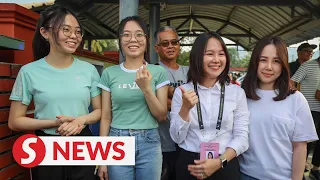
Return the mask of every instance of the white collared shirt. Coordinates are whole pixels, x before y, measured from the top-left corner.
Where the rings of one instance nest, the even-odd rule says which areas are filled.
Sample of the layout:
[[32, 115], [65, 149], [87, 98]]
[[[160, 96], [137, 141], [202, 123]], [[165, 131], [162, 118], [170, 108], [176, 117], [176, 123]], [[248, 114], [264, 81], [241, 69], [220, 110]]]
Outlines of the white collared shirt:
[[[204, 130], [200, 130], [199, 125], [196, 104], [190, 111], [189, 118], [189, 122], [183, 120], [179, 114], [182, 104], [182, 94], [179, 88], [176, 89], [173, 97], [170, 116], [171, 114], [170, 134], [173, 140], [182, 148], [191, 152], [200, 152], [200, 142], [219, 142], [219, 154], [223, 154], [228, 146], [237, 152], [237, 156], [246, 151], [249, 145], [248, 140], [249, 126], [249, 114], [246, 97], [244, 90], [237, 85], [230, 84], [225, 86], [225, 97], [222, 121], [220, 132], [217, 132], [216, 127], [218, 117], [220, 101], [220, 91], [221, 87], [219, 81], [212, 87], [207, 88], [198, 84], [198, 93], [200, 97], [202, 117], [204, 128]], [[186, 90], [194, 90], [193, 82], [190, 82], [182, 86]]]

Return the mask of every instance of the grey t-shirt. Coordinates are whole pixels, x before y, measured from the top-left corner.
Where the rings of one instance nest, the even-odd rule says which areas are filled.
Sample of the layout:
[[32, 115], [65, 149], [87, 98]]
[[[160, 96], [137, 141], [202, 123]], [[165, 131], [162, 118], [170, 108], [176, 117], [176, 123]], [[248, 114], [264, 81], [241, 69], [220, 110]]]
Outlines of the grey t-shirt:
[[[167, 121], [160, 122], [159, 125], [159, 132], [161, 140], [162, 153], [163, 152], [169, 152], [176, 151], [175, 144], [172, 140], [169, 132], [170, 124], [170, 112], [168, 112], [167, 115]], [[159, 65], [160, 65], [165, 68], [168, 73], [168, 76], [170, 83], [169, 85], [173, 87], [177, 87], [186, 83], [187, 81], [187, 74], [189, 67], [187, 66], [183, 66], [179, 65], [179, 69], [175, 70], [169, 68], [160, 61], [159, 60]]]

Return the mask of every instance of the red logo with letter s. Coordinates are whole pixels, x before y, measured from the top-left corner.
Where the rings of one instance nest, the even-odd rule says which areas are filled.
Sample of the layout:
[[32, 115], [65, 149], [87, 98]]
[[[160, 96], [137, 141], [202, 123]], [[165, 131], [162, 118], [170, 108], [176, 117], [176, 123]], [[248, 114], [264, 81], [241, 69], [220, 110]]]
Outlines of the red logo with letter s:
[[25, 134], [27, 135], [20, 136], [15, 142], [13, 146], [12, 153], [13, 151], [13, 156], [16, 162], [20, 165], [27, 168], [31, 168], [36, 166], [40, 164], [43, 160], [45, 156], [46, 152], [45, 146], [43, 141], [37, 136], [32, 134]]

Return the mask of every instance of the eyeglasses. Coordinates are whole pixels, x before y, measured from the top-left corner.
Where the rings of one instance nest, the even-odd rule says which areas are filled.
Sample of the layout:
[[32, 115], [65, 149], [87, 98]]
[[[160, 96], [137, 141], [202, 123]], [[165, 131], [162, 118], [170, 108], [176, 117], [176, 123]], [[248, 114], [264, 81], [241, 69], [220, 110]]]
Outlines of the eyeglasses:
[[81, 38], [80, 37], [82, 38], [84, 34], [81, 28], [75, 28], [75, 30], [74, 30], [69, 26], [62, 26], [61, 29], [64, 35], [68, 37], [71, 37], [73, 32], [75, 34], [77, 38]]
[[314, 54], [313, 50], [303, 50], [303, 52], [309, 53], [313, 55]]
[[142, 32], [128, 33], [130, 32], [125, 32], [119, 35], [121, 36], [123, 41], [128, 42], [132, 39], [132, 35], [134, 34], [135, 39], [139, 42], [143, 41], [146, 35], [147, 34], [145, 34]]
[[157, 44], [158, 46], [167, 47], [171, 44], [173, 46], [175, 46], [179, 45], [180, 41], [181, 40], [176, 39], [172, 39], [174, 40], [168, 41], [166, 40], [161, 42]]

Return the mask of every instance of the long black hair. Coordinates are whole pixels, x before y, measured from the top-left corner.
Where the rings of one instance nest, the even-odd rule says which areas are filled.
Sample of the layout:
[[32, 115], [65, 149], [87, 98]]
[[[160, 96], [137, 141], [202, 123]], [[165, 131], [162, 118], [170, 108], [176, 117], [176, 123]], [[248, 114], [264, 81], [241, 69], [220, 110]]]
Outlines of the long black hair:
[[124, 28], [127, 23], [127, 22], [132, 21], [136, 22], [141, 28], [143, 31], [146, 37], [146, 51], [144, 53], [144, 60], [148, 62], [150, 62], [149, 59], [149, 33], [148, 28], [144, 21], [138, 16], [129, 16], [125, 18], [120, 22], [118, 32], [119, 41], [118, 42], [120, 50], [121, 55], [125, 58], [122, 48], [121, 43], [121, 35], [123, 32]]
[[39, 20], [38, 20], [32, 44], [33, 50], [34, 60], [37, 60], [42, 58], [48, 55], [50, 51], [50, 45], [48, 41], [42, 36], [40, 32], [40, 28], [43, 27], [47, 32], [51, 27], [52, 33], [52, 37], [56, 45], [59, 45], [59, 31], [61, 27], [65, 20], [66, 15], [70, 14], [71, 15], [75, 17], [78, 22], [81, 29], [82, 31], [82, 27], [79, 20], [75, 14], [66, 8], [59, 5], [54, 5], [45, 9], [45, 11], [41, 12]]

